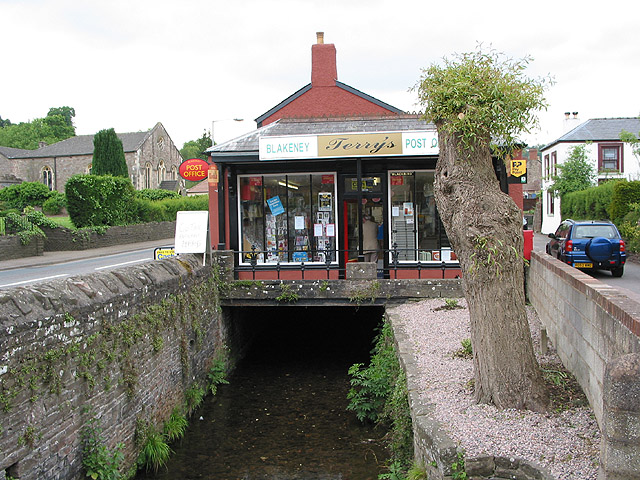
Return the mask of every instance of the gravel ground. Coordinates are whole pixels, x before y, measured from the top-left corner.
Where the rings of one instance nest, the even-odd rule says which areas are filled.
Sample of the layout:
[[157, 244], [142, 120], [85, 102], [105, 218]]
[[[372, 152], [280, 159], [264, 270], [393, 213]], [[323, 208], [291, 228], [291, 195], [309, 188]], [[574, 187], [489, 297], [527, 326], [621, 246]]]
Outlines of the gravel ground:
[[[469, 458], [484, 455], [522, 458], [544, 466], [558, 480], [573, 479], [596, 480], [599, 454], [600, 434], [592, 409], [586, 407], [574, 407], [562, 412], [542, 414], [528, 411], [496, 409], [493, 405], [476, 405], [468, 383], [473, 377], [472, 360], [453, 357], [452, 353], [460, 349], [462, 340], [470, 337], [468, 312], [464, 298], [458, 302], [464, 309], [433, 311], [444, 304], [442, 298], [398, 306], [393, 310], [404, 319], [405, 332], [412, 341], [418, 368], [423, 374], [419, 380], [420, 394], [425, 403], [435, 403], [435, 416], [454, 441], [459, 442]], [[540, 324], [534, 309], [528, 306], [529, 321], [539, 364], [559, 363], [551, 344], [546, 356], [539, 355], [539, 336]]]

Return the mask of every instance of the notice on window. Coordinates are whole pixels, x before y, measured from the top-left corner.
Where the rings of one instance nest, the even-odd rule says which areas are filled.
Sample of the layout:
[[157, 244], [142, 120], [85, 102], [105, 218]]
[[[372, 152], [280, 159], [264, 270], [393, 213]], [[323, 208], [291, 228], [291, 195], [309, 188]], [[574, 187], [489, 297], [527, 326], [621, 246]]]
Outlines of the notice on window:
[[318, 211], [332, 211], [332, 192], [319, 192], [318, 197]]
[[413, 203], [409, 202], [405, 202], [404, 204], [403, 202], [403, 211], [405, 216], [413, 216]]
[[324, 236], [323, 233], [323, 224], [319, 223], [315, 223], [314, 226], [314, 237], [320, 237]]
[[326, 227], [326, 236], [329, 237], [335, 237], [335, 224], [327, 224]]
[[303, 216], [295, 216], [294, 218], [295, 228], [296, 230], [300, 230], [305, 229], [305, 217]]
[[397, 206], [392, 206], [392, 216], [395, 217], [399, 217], [400, 215], [400, 208]]
[[285, 212], [285, 210], [279, 196], [277, 196], [267, 199], [267, 203], [271, 211], [272, 215], [276, 216], [281, 214]]

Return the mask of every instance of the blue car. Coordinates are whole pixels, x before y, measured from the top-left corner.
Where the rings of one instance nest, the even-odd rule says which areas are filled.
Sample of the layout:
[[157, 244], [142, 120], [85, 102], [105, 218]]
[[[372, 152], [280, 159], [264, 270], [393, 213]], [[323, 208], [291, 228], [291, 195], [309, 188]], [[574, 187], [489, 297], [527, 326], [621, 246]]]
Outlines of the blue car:
[[569, 219], [562, 222], [555, 233], [549, 234], [550, 240], [546, 247], [546, 253], [556, 257], [563, 262], [580, 269], [597, 269], [610, 270], [613, 277], [621, 277], [624, 272], [624, 266], [626, 259], [625, 244], [614, 224], [606, 221], [576, 221]]

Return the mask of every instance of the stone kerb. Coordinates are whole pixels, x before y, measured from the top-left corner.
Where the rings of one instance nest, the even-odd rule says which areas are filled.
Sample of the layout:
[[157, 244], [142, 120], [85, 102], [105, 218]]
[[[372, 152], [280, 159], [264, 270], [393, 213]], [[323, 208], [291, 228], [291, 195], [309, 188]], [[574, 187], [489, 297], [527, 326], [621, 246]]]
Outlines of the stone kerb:
[[[386, 312], [393, 328], [394, 340], [400, 363], [406, 375], [409, 404], [411, 414], [414, 440], [414, 460], [426, 469], [430, 480], [446, 480], [454, 478], [453, 464], [459, 461], [459, 455], [464, 455], [464, 451], [458, 447], [434, 415], [435, 405], [426, 405], [421, 401], [417, 384], [419, 374], [409, 338], [404, 331], [404, 325], [401, 316], [394, 314], [392, 309]], [[487, 455], [475, 457], [465, 457], [465, 472], [470, 479], [505, 479], [534, 480], [555, 480], [543, 467], [521, 459]]]

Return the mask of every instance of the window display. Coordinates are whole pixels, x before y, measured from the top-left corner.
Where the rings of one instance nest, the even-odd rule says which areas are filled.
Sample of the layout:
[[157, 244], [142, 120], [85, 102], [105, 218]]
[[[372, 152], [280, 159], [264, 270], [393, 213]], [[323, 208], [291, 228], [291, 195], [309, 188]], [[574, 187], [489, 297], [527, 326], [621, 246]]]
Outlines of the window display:
[[436, 209], [433, 186], [434, 182], [434, 171], [398, 171], [389, 173], [389, 179], [391, 202], [391, 248], [397, 247], [398, 261], [452, 261], [456, 260], [438, 217]]
[[335, 221], [335, 174], [306, 174], [247, 176], [239, 176], [241, 222], [242, 256], [244, 262], [250, 262], [255, 248], [257, 263], [316, 262], [334, 261], [338, 258], [335, 253], [336, 244]]

